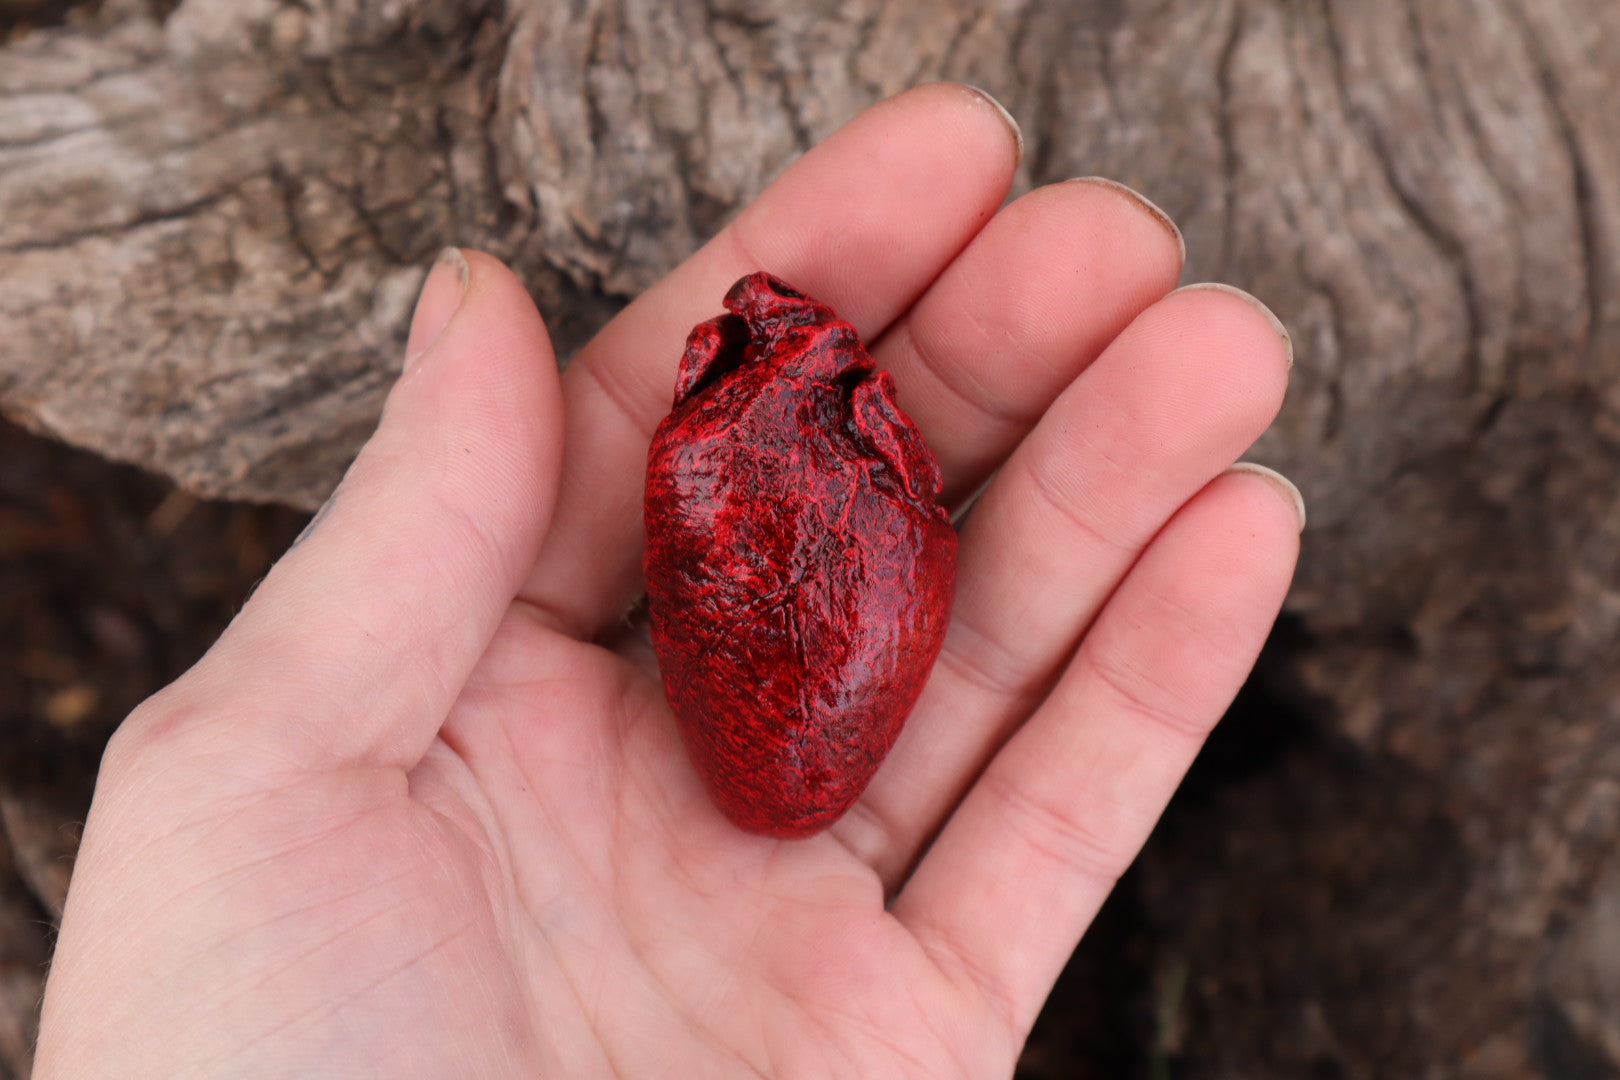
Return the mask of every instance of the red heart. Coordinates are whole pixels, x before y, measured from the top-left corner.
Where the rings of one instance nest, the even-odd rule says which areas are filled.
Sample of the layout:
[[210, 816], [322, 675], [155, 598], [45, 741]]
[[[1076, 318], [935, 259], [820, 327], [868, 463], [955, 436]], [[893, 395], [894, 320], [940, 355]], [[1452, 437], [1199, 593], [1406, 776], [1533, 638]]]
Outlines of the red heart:
[[826, 827], [855, 803], [892, 745], [941, 648], [954, 584], [957, 536], [939, 499], [940, 468], [914, 425], [896, 406], [891, 376], [876, 372], [854, 329], [824, 306], [765, 272], [738, 280], [724, 299], [728, 314], [693, 328], [678, 371], [673, 411], [660, 423], [650, 447], [646, 491], [646, 576], [653, 637], [665, 689], [693, 761], [724, 814], [744, 829], [778, 837], [808, 836]]

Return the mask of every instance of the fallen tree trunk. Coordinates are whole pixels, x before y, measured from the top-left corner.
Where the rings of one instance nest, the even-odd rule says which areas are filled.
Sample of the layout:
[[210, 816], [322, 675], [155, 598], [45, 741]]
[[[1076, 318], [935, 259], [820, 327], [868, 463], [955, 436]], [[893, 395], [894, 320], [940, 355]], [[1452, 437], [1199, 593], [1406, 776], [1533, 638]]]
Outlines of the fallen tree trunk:
[[1228, 279], [1265, 297], [1292, 327], [1299, 363], [1283, 418], [1254, 454], [1298, 480], [1312, 508], [1304, 562], [1266, 679], [1314, 734], [1268, 769], [1179, 812], [1137, 883], [1161, 969], [1186, 973], [1177, 1048], [1190, 1076], [1620, 1076], [1620, 888], [1604, 859], [1620, 830], [1620, 502], [1620, 122], [1611, 77], [1620, 67], [1620, 9], [1601, 0], [1468, 0], [1448, 5], [1269, 0], [914, 2], [420, 0], [417, 4], [188, 0], [177, 8], [109, 0], [96, 19], [0, 47], [0, 409], [39, 431], [165, 472], [198, 492], [314, 507], [373, 425], [427, 261], [443, 243], [478, 245], [512, 262], [531, 285], [565, 352], [687, 253], [796, 155], [868, 103], [918, 81], [950, 77], [986, 86], [1025, 123], [1024, 186], [1101, 172], [1143, 189], [1184, 226], [1191, 279]]

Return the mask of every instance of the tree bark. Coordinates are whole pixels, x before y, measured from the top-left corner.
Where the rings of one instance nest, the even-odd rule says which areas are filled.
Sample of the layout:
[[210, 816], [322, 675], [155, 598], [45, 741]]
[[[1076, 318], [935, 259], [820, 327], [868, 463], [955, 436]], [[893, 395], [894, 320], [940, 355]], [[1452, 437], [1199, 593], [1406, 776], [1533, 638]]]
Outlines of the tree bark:
[[187, 0], [174, 11], [110, 0], [91, 23], [29, 34], [0, 49], [0, 409], [36, 429], [169, 474], [197, 492], [314, 507], [374, 424], [427, 262], [443, 243], [478, 245], [512, 262], [531, 285], [566, 355], [614, 310], [689, 253], [799, 153], [872, 101], [928, 78], [968, 80], [995, 93], [1025, 125], [1020, 187], [1102, 173], [1138, 187], [1179, 220], [1189, 243], [1188, 279], [1232, 280], [1267, 300], [1292, 328], [1298, 359], [1288, 406], [1253, 455], [1293, 476], [1311, 504], [1304, 560], [1265, 679], [1274, 697], [1297, 710], [1307, 737], [1269, 768], [1178, 812], [1137, 882], [1161, 966], [1187, 974], [1177, 1044], [1190, 1076], [1620, 1077], [1620, 885], [1604, 859], [1620, 831], [1620, 500], [1620, 123], [1611, 74], [1620, 68], [1620, 7], [1600, 0], [1306, 0], [1008, 0], [991, 8], [961, 0], [580, 0], [428, 0], [387, 6], [343, 0]]

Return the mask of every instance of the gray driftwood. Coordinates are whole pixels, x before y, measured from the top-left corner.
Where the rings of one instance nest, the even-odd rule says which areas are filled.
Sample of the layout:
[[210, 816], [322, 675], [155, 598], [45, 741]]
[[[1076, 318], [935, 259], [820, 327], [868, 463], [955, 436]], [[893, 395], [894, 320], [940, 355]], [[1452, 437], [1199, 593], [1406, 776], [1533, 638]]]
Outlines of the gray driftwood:
[[1025, 123], [1023, 186], [1099, 172], [1141, 188], [1184, 226], [1191, 278], [1235, 281], [1269, 301], [1293, 329], [1299, 361], [1284, 417], [1253, 455], [1297, 479], [1313, 514], [1303, 565], [1268, 679], [1318, 733], [1268, 771], [1179, 816], [1175, 839], [1152, 850], [1138, 885], [1167, 981], [1187, 976], [1173, 1040], [1192, 1076], [1580, 1078], [1620, 1074], [1620, 669], [1620, 108], [1620, 6], [1601, 0], [1008, 0], [993, 6], [958, 0], [415, 0], [186, 0], [171, 14], [110, 0], [95, 20], [24, 36], [0, 49], [0, 409], [36, 429], [166, 473], [202, 493], [315, 506], [373, 424], [426, 262], [448, 241], [484, 247], [512, 261], [531, 284], [565, 351], [698, 244], [794, 156], [872, 100], [925, 79], [983, 84]]

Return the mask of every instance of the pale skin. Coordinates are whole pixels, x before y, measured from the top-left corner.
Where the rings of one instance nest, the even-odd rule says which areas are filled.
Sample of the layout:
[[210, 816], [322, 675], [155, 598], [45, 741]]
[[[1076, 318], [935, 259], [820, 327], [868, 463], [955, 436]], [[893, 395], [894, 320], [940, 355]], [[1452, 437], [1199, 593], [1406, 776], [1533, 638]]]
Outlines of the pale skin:
[[[487, 255], [441, 261], [429, 278], [410, 331], [409, 360], [378, 428], [317, 527], [282, 558], [208, 656], [124, 723], [105, 757], [48, 983], [35, 1077], [1005, 1077], [1064, 962], [1248, 671], [1279, 608], [1296, 558], [1300, 514], [1284, 481], [1229, 468], [1272, 421], [1287, 383], [1289, 345], [1259, 304], [1229, 290], [1174, 290], [1183, 257], [1174, 229], [1123, 190], [1093, 181], [1043, 187], [1001, 208], [1016, 165], [1016, 139], [998, 110], [962, 87], [935, 84], [876, 105], [800, 160], [725, 231], [620, 315], [559, 378], [543, 325], [521, 283]], [[763, 267], [829, 304], [858, 328], [939, 457], [953, 501], [993, 479], [962, 526], [959, 587], [945, 650], [901, 739], [857, 808], [821, 837], [779, 842], [739, 832], [715, 811], [683, 754], [642, 625], [623, 618], [639, 593], [641, 468], [652, 428], [668, 407], [682, 340], [740, 275]]]

